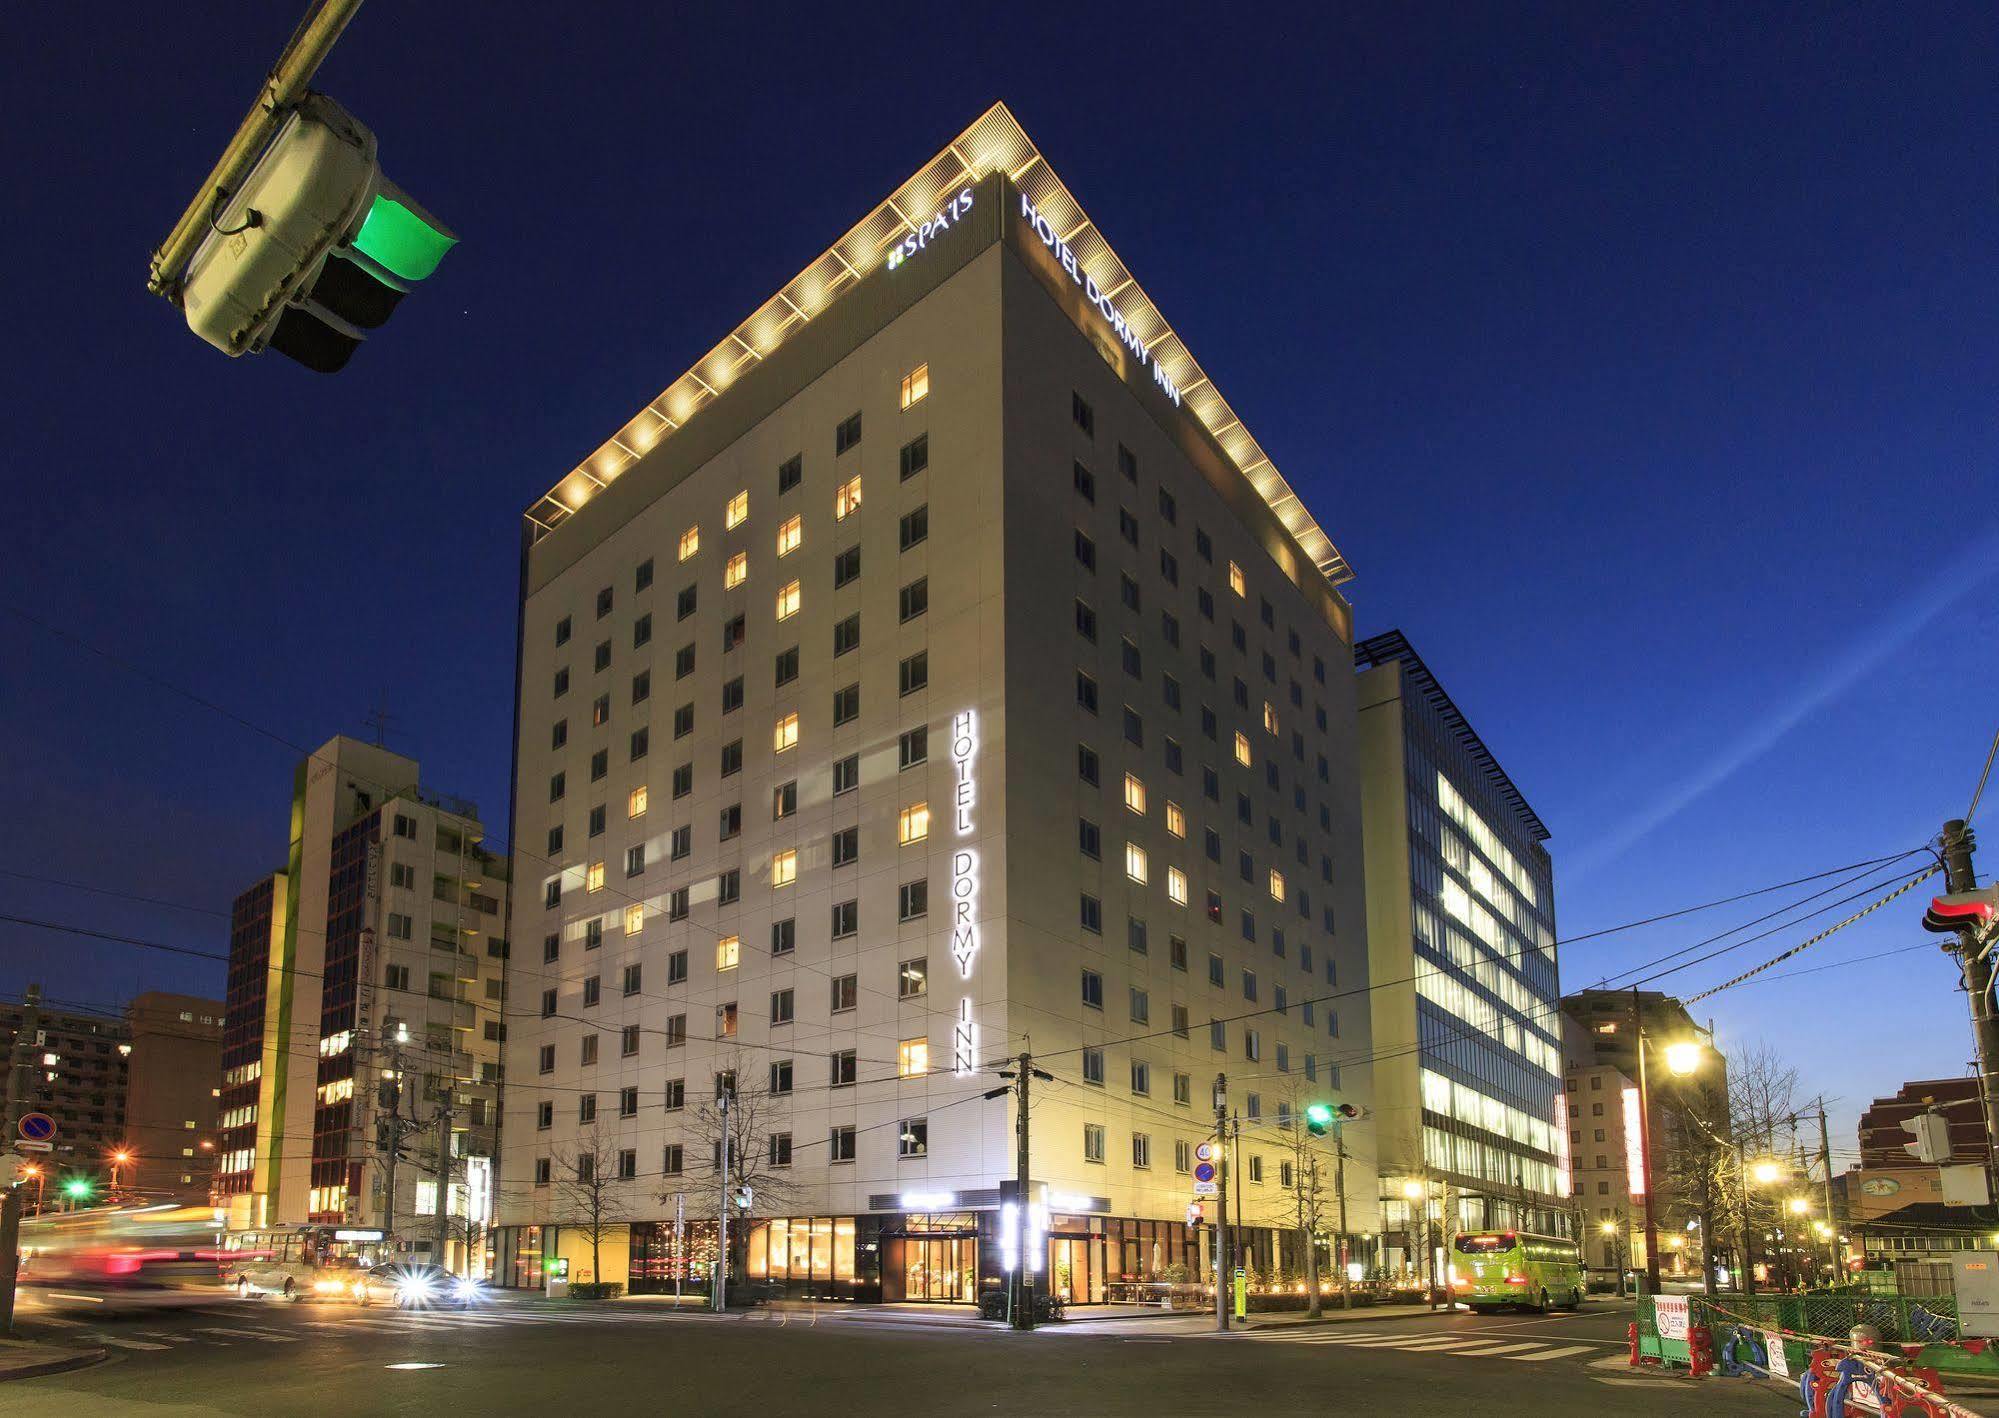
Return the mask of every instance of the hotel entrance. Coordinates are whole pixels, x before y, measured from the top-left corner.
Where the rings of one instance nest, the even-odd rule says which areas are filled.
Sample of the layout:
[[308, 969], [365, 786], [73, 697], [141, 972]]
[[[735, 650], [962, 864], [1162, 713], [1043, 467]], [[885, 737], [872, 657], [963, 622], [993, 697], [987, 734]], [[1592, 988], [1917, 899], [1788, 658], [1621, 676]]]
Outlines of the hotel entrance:
[[1103, 1304], [1106, 1274], [1104, 1239], [1099, 1233], [1053, 1234], [1049, 1239], [1048, 1285], [1050, 1292], [1071, 1304]]
[[902, 1233], [884, 1233], [882, 1240], [883, 1256], [882, 1269], [883, 1299], [888, 1302], [975, 1303], [979, 1293], [979, 1258], [976, 1216], [969, 1215], [907, 1216]]

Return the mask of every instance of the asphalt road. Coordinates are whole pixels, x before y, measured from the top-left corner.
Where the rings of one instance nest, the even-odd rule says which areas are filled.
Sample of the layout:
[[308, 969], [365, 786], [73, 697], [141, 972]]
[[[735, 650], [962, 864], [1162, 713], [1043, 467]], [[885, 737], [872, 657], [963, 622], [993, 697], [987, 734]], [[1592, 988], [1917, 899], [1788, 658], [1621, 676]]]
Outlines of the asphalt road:
[[1621, 1355], [1628, 1308], [1595, 1307], [1579, 1316], [1437, 1316], [1262, 1327], [1218, 1337], [1207, 1319], [1171, 1317], [1073, 1323], [1020, 1336], [973, 1320], [841, 1307], [720, 1317], [635, 1304], [597, 1306], [508, 1300], [474, 1313], [407, 1314], [306, 1304], [224, 1300], [205, 1306], [122, 1317], [31, 1308], [21, 1318], [30, 1336], [107, 1345], [111, 1360], [89, 1369], [0, 1385], [0, 1414], [80, 1413], [157, 1418], [320, 1413], [455, 1418], [460, 1414], [865, 1414], [935, 1418], [955, 1412], [1034, 1415], [1394, 1413], [1399, 1418], [1624, 1414], [1781, 1417], [1796, 1405], [1772, 1387], [1717, 1381], [1701, 1385], [1637, 1377], [1592, 1362]]

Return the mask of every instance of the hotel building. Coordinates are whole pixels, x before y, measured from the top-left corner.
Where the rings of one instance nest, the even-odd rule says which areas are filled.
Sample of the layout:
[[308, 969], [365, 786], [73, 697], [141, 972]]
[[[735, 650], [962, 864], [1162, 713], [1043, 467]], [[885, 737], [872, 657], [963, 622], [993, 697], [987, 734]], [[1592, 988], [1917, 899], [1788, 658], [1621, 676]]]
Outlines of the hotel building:
[[[505, 960], [505, 862], [486, 853], [477, 808], [421, 790], [416, 761], [375, 746], [336, 736], [295, 769], [287, 865], [249, 888], [234, 902], [224, 1029], [216, 1189], [232, 1230], [311, 1222], [381, 1229], [429, 1253], [437, 1176], [435, 1119], [443, 1102], [451, 1109], [452, 1267], [483, 1264], [497, 1130]], [[397, 1119], [423, 1125], [409, 1133], [390, 1216], [384, 1164], [389, 1092]]]
[[1451, 1237], [1465, 1229], [1517, 1228], [1564, 1235], [1570, 1227], [1567, 1131], [1558, 1108], [1561, 1027], [1548, 830], [1404, 635], [1391, 631], [1357, 645], [1358, 707], [1375, 1071], [1376, 1122], [1384, 1264], [1419, 1275], [1443, 1275]]
[[[1257, 1275], [1302, 1272], [1289, 1192], [1296, 1111], [1314, 1098], [1368, 1099], [1370, 1048], [1346, 564], [1006, 109], [995, 105], [528, 510], [524, 526], [516, 762], [514, 920], [498, 1280], [527, 1286], [560, 1257], [571, 1277], [655, 1290], [707, 1274], [717, 1201], [715, 1098], [733, 1079], [737, 1146], [754, 1180], [731, 1269], [803, 1293], [855, 1299], [966, 1301], [998, 1282], [1011, 1252], [1076, 1302], [1115, 1299], [1150, 1281], [1201, 1277], [1208, 1229], [1189, 1225], [1195, 1149], [1213, 1130], [1216, 1075], [1243, 1121], [1237, 1177]], [[1046, 1241], [1006, 1231], [1017, 1188], [1013, 1098], [988, 1098], [1000, 1061], [1025, 1053], [1052, 1079], [1034, 1082], [1027, 1204]], [[1354, 1232], [1371, 1227], [1372, 1150], [1353, 1140], [1346, 1181]], [[1320, 1177], [1334, 1216], [1331, 1145]]]

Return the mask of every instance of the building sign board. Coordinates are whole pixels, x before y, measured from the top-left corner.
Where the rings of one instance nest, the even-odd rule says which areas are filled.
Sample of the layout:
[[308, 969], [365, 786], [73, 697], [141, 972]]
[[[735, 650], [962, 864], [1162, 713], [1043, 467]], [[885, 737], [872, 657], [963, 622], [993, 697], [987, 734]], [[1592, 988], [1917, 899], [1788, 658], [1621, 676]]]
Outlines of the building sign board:
[[1111, 292], [1102, 291], [1089, 274], [1083, 271], [1073, 249], [1023, 192], [1021, 198], [1021, 216], [1110, 328], [1117, 341], [1128, 349], [1142, 366], [1149, 368], [1154, 381], [1178, 408], [1182, 396], [1177, 386], [1154, 359], [1138, 334], [1119, 311]]

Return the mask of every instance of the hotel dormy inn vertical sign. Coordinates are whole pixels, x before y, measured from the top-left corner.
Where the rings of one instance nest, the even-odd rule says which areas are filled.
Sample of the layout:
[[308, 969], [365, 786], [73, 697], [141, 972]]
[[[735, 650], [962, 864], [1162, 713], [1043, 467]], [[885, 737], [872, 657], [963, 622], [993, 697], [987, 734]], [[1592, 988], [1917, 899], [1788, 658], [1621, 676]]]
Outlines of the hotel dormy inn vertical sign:
[[979, 855], [971, 840], [977, 803], [976, 765], [978, 746], [976, 712], [966, 708], [952, 718], [949, 751], [953, 774], [952, 813], [954, 843], [951, 854], [950, 912], [951, 953], [966, 991], [961, 995], [953, 1028], [953, 1072], [960, 1078], [977, 1072], [977, 1029], [969, 985], [980, 946], [977, 904], [980, 881]]

